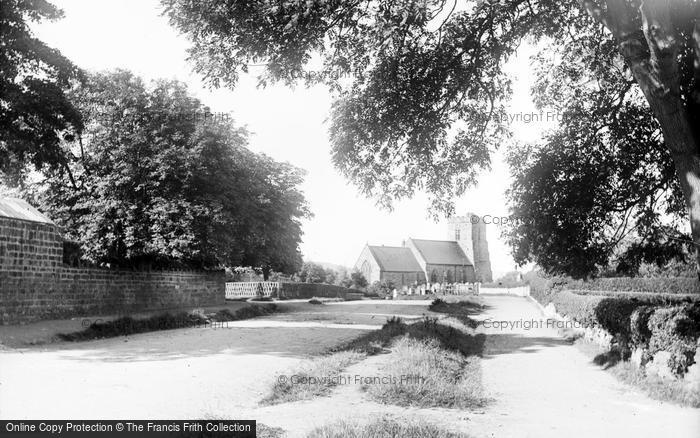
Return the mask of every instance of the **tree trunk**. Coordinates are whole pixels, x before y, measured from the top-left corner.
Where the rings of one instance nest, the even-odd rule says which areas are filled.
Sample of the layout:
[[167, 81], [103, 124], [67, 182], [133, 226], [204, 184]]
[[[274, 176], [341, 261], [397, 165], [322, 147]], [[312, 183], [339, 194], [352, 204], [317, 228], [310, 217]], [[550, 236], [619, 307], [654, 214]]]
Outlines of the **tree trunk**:
[[[692, 237], [695, 248], [696, 268], [700, 280], [700, 150], [697, 137], [691, 125], [687, 107], [682, 103], [678, 59], [678, 54], [682, 44], [670, 14], [671, 0], [651, 0], [642, 2], [640, 10], [642, 22], [638, 22], [638, 16], [631, 8], [631, 4], [625, 0], [607, 0], [607, 14], [605, 17], [593, 1], [581, 0], [582, 6], [611, 31], [617, 40], [619, 49], [635, 80], [639, 85], [659, 123], [664, 137], [665, 144], [671, 152], [689, 213]], [[700, 33], [697, 21], [695, 25], [694, 46], [700, 54]], [[700, 60], [696, 59], [696, 75]], [[688, 20], [699, 19], [688, 16]], [[691, 95], [699, 90], [692, 90]]]

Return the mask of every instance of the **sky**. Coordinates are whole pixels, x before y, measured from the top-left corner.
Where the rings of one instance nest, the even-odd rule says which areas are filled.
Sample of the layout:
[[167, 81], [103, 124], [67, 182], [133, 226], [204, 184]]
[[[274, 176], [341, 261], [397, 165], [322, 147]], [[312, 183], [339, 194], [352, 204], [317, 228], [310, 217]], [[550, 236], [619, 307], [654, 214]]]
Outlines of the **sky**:
[[[249, 144], [251, 150], [264, 153], [280, 161], [287, 161], [308, 171], [307, 179], [302, 187], [314, 216], [303, 223], [304, 234], [301, 249], [305, 260], [331, 263], [352, 267], [365, 244], [400, 245], [405, 238], [446, 239], [446, 222], [429, 220], [427, 196], [419, 193], [412, 199], [396, 203], [394, 210], [389, 212], [376, 207], [374, 202], [359, 195], [357, 189], [335, 170], [331, 162], [327, 120], [332, 97], [324, 87], [290, 87], [275, 85], [262, 89], [256, 87], [255, 72], [242, 77], [235, 89], [207, 89], [186, 59], [188, 40], [168, 24], [157, 0], [52, 0], [66, 14], [62, 20], [33, 25], [36, 36], [61, 52], [79, 66], [89, 71], [127, 69], [148, 80], [162, 78], [179, 80], [188, 84], [190, 91], [215, 113], [230, 113], [238, 126], [245, 126], [251, 133]], [[502, 150], [494, 156], [491, 171], [481, 175], [479, 184], [456, 201], [458, 216], [471, 212], [481, 216], [507, 216], [508, 212], [504, 193], [510, 181]], [[517, 58], [506, 67], [514, 80], [514, 92], [510, 114], [536, 112], [528, 94], [530, 80], [528, 57], [533, 48], [523, 45]], [[487, 224], [487, 234], [494, 277], [516, 267], [508, 247], [500, 237], [500, 226]], [[513, 123], [516, 139], [533, 142], [549, 125], [545, 123]]]

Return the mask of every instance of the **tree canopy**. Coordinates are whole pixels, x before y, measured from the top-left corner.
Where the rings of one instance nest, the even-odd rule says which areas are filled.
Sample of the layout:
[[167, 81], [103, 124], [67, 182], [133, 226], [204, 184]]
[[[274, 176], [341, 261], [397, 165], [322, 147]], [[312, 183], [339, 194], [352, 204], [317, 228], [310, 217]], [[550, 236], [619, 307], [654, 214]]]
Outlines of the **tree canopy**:
[[516, 226], [509, 235], [518, 261], [536, 261], [548, 270], [586, 277], [616, 257], [633, 269], [640, 259], [667, 259], [683, 252], [667, 238], [684, 239], [673, 227], [661, 222], [662, 215], [685, 216], [689, 213], [694, 246], [700, 249], [700, 151], [698, 147], [700, 92], [700, 4], [694, 0], [547, 0], [477, 1], [433, 0], [281, 1], [161, 0], [171, 23], [191, 40], [190, 60], [212, 86], [232, 86], [253, 65], [263, 70], [259, 82], [324, 83], [337, 93], [329, 127], [334, 164], [365, 194], [385, 206], [421, 190], [431, 194], [433, 206], [451, 215], [454, 199], [476, 182], [479, 172], [488, 169], [494, 150], [513, 141], [505, 114], [512, 89], [504, 67], [522, 43], [529, 42], [542, 49], [534, 64], [544, 66], [532, 95], [539, 107], [556, 107], [570, 117], [535, 150], [515, 145], [514, 151], [527, 151], [527, 155], [510, 154], [516, 180], [511, 195], [513, 213], [536, 215], [540, 226]]
[[288, 273], [294, 273], [300, 265], [301, 220], [310, 214], [299, 186], [303, 181], [303, 171], [247, 149], [247, 132], [223, 116], [214, 114], [198, 100], [190, 95], [185, 85], [176, 81], [158, 80], [149, 86], [128, 71], [91, 74], [86, 83], [72, 90], [70, 97], [83, 114], [86, 128], [71, 141], [63, 144], [68, 165], [45, 172], [45, 179], [35, 187], [37, 198], [64, 230], [66, 237], [78, 243], [85, 259], [94, 263], [115, 266], [177, 266], [198, 267], [251, 266]]
[[64, 134], [70, 138], [71, 132], [82, 129], [81, 116], [65, 94], [66, 90], [84, 77], [80, 69], [58, 51], [33, 36], [28, 23], [44, 20], [55, 20], [62, 17], [62, 11], [46, 1], [3, 0], [0, 5], [0, 173], [11, 185], [20, 183], [28, 169], [50, 166], [55, 168], [66, 165], [60, 144]]

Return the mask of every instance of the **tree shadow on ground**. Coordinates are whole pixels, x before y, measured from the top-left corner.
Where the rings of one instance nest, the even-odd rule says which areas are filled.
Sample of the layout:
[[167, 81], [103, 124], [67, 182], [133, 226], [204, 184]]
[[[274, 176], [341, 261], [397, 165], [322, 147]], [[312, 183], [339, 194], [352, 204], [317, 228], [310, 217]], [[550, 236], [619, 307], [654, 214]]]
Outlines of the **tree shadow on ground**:
[[367, 331], [349, 328], [291, 328], [287, 327], [245, 328], [238, 327], [215, 329], [183, 329], [145, 333], [134, 336], [114, 338], [67, 344], [60, 344], [44, 349], [57, 351], [66, 359], [84, 361], [123, 362], [176, 360], [218, 355], [240, 356], [245, 355], [258, 355], [299, 358], [304, 358], [325, 352], [334, 345], [348, 341]]
[[546, 348], [557, 347], [571, 345], [573, 341], [554, 337], [538, 337], [526, 336], [519, 334], [487, 334], [486, 339], [485, 356], [489, 356], [518, 353], [535, 353]]

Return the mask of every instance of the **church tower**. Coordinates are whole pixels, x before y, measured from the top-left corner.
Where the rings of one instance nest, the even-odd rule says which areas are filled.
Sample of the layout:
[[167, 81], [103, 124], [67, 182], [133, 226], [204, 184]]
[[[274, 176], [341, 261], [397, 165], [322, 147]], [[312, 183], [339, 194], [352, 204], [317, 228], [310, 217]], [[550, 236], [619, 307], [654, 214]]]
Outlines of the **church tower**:
[[490, 257], [486, 235], [486, 225], [479, 216], [468, 212], [466, 216], [454, 216], [448, 219], [447, 239], [457, 241], [460, 246], [467, 256], [474, 264], [477, 281], [484, 282], [492, 282], [492, 274], [490, 262]]

